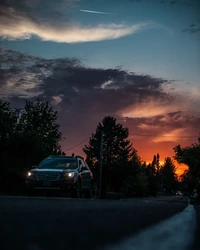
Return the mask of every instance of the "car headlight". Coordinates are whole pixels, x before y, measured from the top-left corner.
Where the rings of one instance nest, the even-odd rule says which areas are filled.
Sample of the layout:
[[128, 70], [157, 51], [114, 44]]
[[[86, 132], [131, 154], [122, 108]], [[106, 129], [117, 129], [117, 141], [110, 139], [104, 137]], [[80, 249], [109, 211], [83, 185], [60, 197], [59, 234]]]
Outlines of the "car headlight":
[[34, 175], [30, 172], [28, 172], [27, 175], [27, 177], [30, 177]]
[[66, 173], [64, 176], [72, 178], [73, 176], [74, 178], [75, 173], [73, 172], [69, 172], [71, 173]]

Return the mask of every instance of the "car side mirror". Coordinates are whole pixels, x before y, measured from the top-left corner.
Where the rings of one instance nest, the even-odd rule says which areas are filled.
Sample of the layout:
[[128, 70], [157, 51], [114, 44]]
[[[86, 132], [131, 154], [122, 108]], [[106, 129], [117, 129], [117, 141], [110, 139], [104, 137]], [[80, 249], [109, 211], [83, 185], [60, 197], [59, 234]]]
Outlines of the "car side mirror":
[[30, 168], [33, 169], [34, 169], [38, 166], [36, 165], [34, 165]]

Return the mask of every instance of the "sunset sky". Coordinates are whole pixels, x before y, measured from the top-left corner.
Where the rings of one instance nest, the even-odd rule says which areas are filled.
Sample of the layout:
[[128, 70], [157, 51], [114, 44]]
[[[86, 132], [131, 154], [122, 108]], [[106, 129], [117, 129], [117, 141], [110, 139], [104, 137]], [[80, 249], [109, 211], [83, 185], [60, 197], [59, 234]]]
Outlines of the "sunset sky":
[[[120, 123], [129, 128], [130, 139], [142, 159], [148, 162], [152, 161], [153, 155], [159, 153], [162, 161], [168, 156], [173, 157], [173, 147], [179, 144], [185, 146], [197, 141], [200, 130], [200, 6], [199, 0], [70, 0], [0, 0], [0, 98], [9, 101], [13, 107], [23, 107], [25, 99], [35, 100], [38, 98], [49, 101], [59, 115], [59, 121], [63, 135], [62, 146], [67, 155], [73, 153], [83, 155], [82, 148], [95, 130], [98, 123], [106, 116], [115, 116]], [[182, 172], [185, 167], [180, 167], [178, 173]]]

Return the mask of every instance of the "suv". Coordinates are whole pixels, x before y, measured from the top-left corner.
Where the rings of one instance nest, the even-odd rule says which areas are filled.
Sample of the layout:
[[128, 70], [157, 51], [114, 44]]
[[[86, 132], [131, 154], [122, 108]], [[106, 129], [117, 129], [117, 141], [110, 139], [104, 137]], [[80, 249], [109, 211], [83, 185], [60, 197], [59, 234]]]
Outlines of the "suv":
[[86, 198], [91, 198], [92, 194], [93, 181], [93, 177], [92, 173], [87, 164], [82, 157], [78, 156], [74, 157], [57, 155], [53, 155], [46, 158], [36, 166], [27, 173], [26, 181], [26, 185], [28, 194], [34, 191], [39, 190], [50, 190], [67, 191], [71, 192], [72, 197], [81, 197], [82, 193], [84, 194]]

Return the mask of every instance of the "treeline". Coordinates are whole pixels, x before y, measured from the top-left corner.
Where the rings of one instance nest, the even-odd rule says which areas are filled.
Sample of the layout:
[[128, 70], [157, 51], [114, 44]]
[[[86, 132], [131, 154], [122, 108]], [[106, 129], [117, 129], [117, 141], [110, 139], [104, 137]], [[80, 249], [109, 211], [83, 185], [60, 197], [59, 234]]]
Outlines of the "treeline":
[[[159, 154], [154, 155], [151, 163], [147, 164], [139, 157], [136, 150], [128, 139], [129, 133], [128, 129], [119, 124], [115, 118], [111, 117], [106, 117], [97, 126], [95, 133], [92, 134], [87, 145], [84, 146], [83, 150], [86, 155], [86, 160], [90, 167], [94, 175], [94, 181], [97, 193], [99, 185], [99, 168], [101, 141], [101, 136], [103, 132], [102, 157], [103, 166], [102, 177], [102, 199], [109, 192], [121, 193], [123, 196], [128, 197], [164, 194], [171, 194], [176, 190], [181, 188], [186, 191], [190, 191], [194, 188], [199, 188], [200, 178], [200, 158], [200, 138], [197, 144], [194, 144], [187, 148], [183, 148], [179, 145], [174, 148], [175, 154], [175, 158], [178, 162], [187, 164], [189, 168], [181, 177], [181, 182], [179, 182], [176, 172], [174, 160], [168, 157], [165, 160], [164, 164], [160, 164], [160, 158]], [[62, 136], [59, 125], [57, 122], [57, 113], [50, 107], [48, 102], [43, 102], [37, 99], [37, 102], [25, 101], [24, 109], [13, 109], [8, 102], [0, 100], [0, 193], [22, 193], [24, 189], [24, 179], [27, 172], [33, 165], [37, 164], [43, 159], [49, 155], [54, 154], [65, 154], [61, 149], [60, 143]]]
[[101, 135], [103, 132], [102, 160], [103, 158], [102, 175], [102, 194], [105, 198], [106, 192], [113, 192], [121, 193], [123, 196], [128, 197], [152, 195], [157, 195], [158, 193], [171, 194], [177, 190], [179, 183], [174, 162], [170, 157], [166, 158], [163, 165], [160, 164], [160, 156], [158, 154], [153, 157], [152, 163], [146, 164], [138, 155], [136, 150], [128, 139], [129, 133], [128, 128], [123, 128], [121, 124], [118, 124], [115, 118], [111, 117], [105, 117], [102, 122], [98, 124], [96, 132], [92, 134], [88, 144], [83, 149], [86, 155], [86, 160], [93, 171], [97, 187], [99, 187], [99, 180], [100, 164], [99, 166], [100, 159]]
[[57, 122], [57, 112], [53, 111], [52, 107], [49, 106], [48, 102], [42, 102], [38, 100], [36, 103], [29, 101], [25, 101], [24, 109], [13, 109], [8, 102], [0, 100], [0, 192], [15, 193], [22, 192], [24, 189], [24, 178], [27, 172], [31, 167], [39, 162], [50, 154], [61, 154], [61, 148], [59, 144], [61, 137], [61, 133], [59, 130], [59, 126]]
[[181, 179], [182, 189], [185, 189], [191, 192], [195, 189], [197, 190], [199, 202], [200, 200], [200, 138], [199, 136], [197, 143], [193, 143], [192, 145], [186, 147], [182, 147], [178, 144], [174, 149], [175, 154], [174, 159], [178, 161], [177, 162], [186, 164], [189, 168], [181, 175]]

